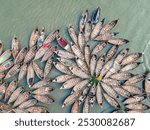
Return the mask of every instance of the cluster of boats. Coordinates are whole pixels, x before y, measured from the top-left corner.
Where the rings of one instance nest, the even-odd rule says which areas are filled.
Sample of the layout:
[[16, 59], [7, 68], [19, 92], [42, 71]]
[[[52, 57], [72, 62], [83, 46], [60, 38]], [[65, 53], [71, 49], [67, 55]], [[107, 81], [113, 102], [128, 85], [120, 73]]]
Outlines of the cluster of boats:
[[[58, 50], [57, 49], [57, 46], [52, 47], [51, 45], [52, 41], [54, 41], [59, 32], [59, 30], [52, 32], [46, 37], [45, 38], [44, 28], [40, 31], [36, 27], [31, 34], [30, 42], [29, 43], [29, 47], [20, 48], [20, 43], [19, 39], [15, 36], [12, 38], [12, 42], [11, 49], [9, 49], [3, 52], [3, 45], [4, 45], [1, 41], [0, 46], [0, 78], [1, 82], [0, 87], [0, 112], [12, 112], [21, 113], [26, 112], [35, 113], [33, 112], [39, 113], [48, 112], [48, 108], [38, 104], [40, 103], [38, 102], [44, 103], [48, 105], [54, 102], [54, 99], [53, 99], [49, 96], [50, 92], [54, 90], [50, 85], [51, 80], [48, 77], [51, 71], [54, 57], [53, 58], [54, 51]], [[41, 62], [45, 62], [45, 66], [44, 69], [38, 64], [38, 60], [39, 58]], [[26, 79], [27, 83], [27, 85], [20, 86], [19, 83], [24, 79]], [[35, 76], [37, 76], [39, 80], [35, 83]], [[12, 80], [9, 83], [8, 80]]]
[[[117, 24], [118, 20], [115, 20], [105, 23], [105, 19], [101, 20], [100, 13], [101, 11], [99, 7], [94, 11], [91, 20], [89, 17], [89, 11], [85, 10], [80, 17], [79, 28], [79, 34], [73, 26], [68, 26], [68, 33], [72, 41], [69, 44], [68, 40], [61, 35], [58, 29], [47, 34], [45, 32], [45, 28], [39, 29], [37, 28], [32, 31], [29, 43], [29, 47], [20, 48], [20, 40], [15, 35], [12, 39], [12, 48], [3, 52], [3, 42], [0, 43], [0, 77], [1, 81], [0, 88], [0, 112], [48, 112], [47, 108], [38, 104], [40, 102], [49, 105], [55, 101], [49, 95], [50, 92], [54, 90], [50, 85], [51, 82], [60, 83], [62, 84], [60, 89], [72, 89], [71, 93], [64, 101], [62, 107], [72, 105], [71, 112], [90, 112], [90, 108], [94, 106], [95, 103], [98, 103], [101, 109], [105, 107], [106, 102], [115, 109], [109, 112], [126, 112], [130, 113], [137, 112], [143, 112], [150, 107], [143, 103], [143, 101], [150, 96], [150, 74], [134, 74], [130, 71], [138, 67], [142, 62], [137, 61], [143, 54], [139, 52], [129, 53], [129, 48], [124, 48], [118, 52], [118, 48], [122, 45], [127, 44], [129, 41], [123, 38], [117, 37], [118, 32], [113, 32], [112, 30]], [[62, 73], [53, 79], [50, 79], [49, 76], [53, 66]], [[19, 83], [24, 79], [26, 79], [27, 85], [23, 86], [19, 86]], [[142, 81], [145, 81], [145, 86], [142, 88], [137, 84]], [[94, 41], [96, 45], [93, 50], [91, 47], [92, 42], [89, 41]], [[57, 41], [59, 46], [52, 46], [53, 41]], [[39, 61], [45, 63], [44, 68], [37, 62]], [[105, 48], [109, 45], [112, 45], [106, 53]], [[38, 76], [39, 81], [35, 83], [35, 76]], [[7, 79], [14, 79], [8, 83]], [[29, 90], [26, 89], [28, 86]]]
[[[69, 35], [71, 39], [71, 44], [67, 44], [61, 47], [65, 50], [59, 50], [55, 51], [58, 56], [58, 62], [54, 62], [54, 67], [64, 74], [57, 77], [52, 82], [62, 83], [61, 89], [72, 89], [72, 91], [68, 97], [64, 101], [62, 107], [72, 105], [72, 109], [71, 112], [90, 112], [90, 108], [94, 106], [95, 103], [98, 103], [101, 108], [105, 108], [105, 104], [107, 103], [114, 108], [111, 112], [126, 112], [130, 113], [137, 112], [143, 112], [150, 108], [142, 102], [149, 96], [150, 85], [150, 74], [133, 74], [131, 71], [138, 67], [142, 62], [137, 61], [143, 54], [139, 52], [129, 53], [129, 48], [124, 48], [118, 52], [118, 48], [122, 45], [130, 42], [126, 39], [115, 36], [119, 33], [111, 31], [117, 24], [118, 20], [114, 20], [108, 23], [104, 23], [104, 19], [100, 20], [100, 8], [98, 7], [93, 13], [92, 17], [90, 20], [88, 10], [85, 10], [82, 14], [79, 21], [79, 34], [72, 25], [68, 27]], [[142, 89], [138, 84], [139, 82], [145, 80], [145, 85]], [[93, 50], [91, 49], [92, 43], [94, 43], [89, 41], [95, 41], [96, 45]], [[108, 45], [112, 45], [106, 53], [105, 51], [105, 47]]]

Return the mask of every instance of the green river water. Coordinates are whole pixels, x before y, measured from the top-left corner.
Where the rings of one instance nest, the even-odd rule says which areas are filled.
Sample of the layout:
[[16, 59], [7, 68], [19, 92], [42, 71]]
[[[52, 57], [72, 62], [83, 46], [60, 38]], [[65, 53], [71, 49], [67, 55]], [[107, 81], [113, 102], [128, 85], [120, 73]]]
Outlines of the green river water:
[[[150, 70], [150, 25], [149, 0], [0, 0], [0, 38], [3, 42], [5, 44], [4, 47], [6, 49], [10, 48], [11, 39], [15, 33], [19, 39], [21, 43], [21, 47], [24, 47], [28, 45], [29, 40], [32, 29], [36, 27], [42, 28], [44, 25], [47, 33], [56, 29], [60, 29], [61, 34], [65, 36], [69, 41], [69, 37], [67, 33], [67, 26], [72, 25], [78, 29], [79, 18], [83, 10], [88, 9], [90, 13], [98, 6], [100, 6], [102, 10], [101, 13], [101, 18], [105, 18], [107, 22], [111, 20], [118, 19], [119, 17], [119, 21], [117, 25], [114, 30], [115, 31], [119, 32], [119, 36], [128, 39], [130, 43], [122, 47], [129, 47], [131, 52], [145, 52], [141, 59], [144, 63], [139, 67], [132, 72], [141, 73]], [[61, 107], [64, 99], [67, 97], [70, 92], [70, 90], [67, 91], [59, 89], [62, 84], [50, 84], [56, 89], [51, 93], [51, 97], [55, 98], [55, 103], [48, 106], [50, 112], [70, 112], [71, 107], [67, 107], [63, 108]], [[105, 109], [100, 109], [99, 105], [95, 105], [91, 110], [91, 112], [103, 112], [101, 111], [107, 112], [111, 110], [112, 108], [105, 105]], [[60, 74], [56, 69], [53, 69], [50, 77], [52, 78]], [[26, 84], [26, 81], [24, 81], [20, 84]]]

